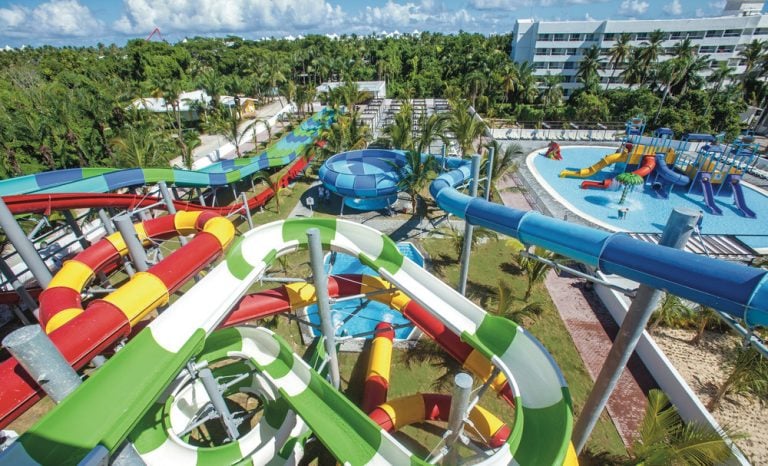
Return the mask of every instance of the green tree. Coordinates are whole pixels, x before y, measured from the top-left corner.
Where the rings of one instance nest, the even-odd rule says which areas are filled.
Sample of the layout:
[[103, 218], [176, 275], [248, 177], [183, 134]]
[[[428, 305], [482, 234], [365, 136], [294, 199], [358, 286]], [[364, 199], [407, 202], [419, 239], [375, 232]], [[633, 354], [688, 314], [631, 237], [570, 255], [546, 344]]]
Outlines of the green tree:
[[623, 66], [630, 55], [632, 51], [631, 41], [632, 37], [630, 33], [623, 32], [619, 35], [616, 41], [609, 51], [609, 64], [612, 68], [612, 72], [608, 82], [607, 81], [605, 89], [607, 90], [610, 84], [614, 79], [617, 70]]
[[419, 202], [421, 199], [421, 193], [429, 184], [432, 179], [436, 165], [436, 159], [431, 155], [423, 155], [419, 152], [415, 150], [408, 150], [405, 154], [405, 163], [402, 167], [398, 167], [400, 174], [400, 178], [397, 185], [399, 189], [408, 193], [411, 200], [412, 215], [417, 215]]
[[583, 84], [587, 92], [594, 93], [597, 89], [600, 80], [599, 73], [601, 66], [600, 47], [596, 45], [593, 45], [585, 51], [582, 59], [579, 63], [579, 66], [576, 74], [577, 80]]
[[450, 111], [446, 128], [455, 138], [459, 146], [462, 157], [468, 156], [473, 150], [475, 146], [475, 142], [481, 139], [486, 130], [485, 124], [470, 113], [468, 104], [464, 101], [460, 101], [454, 103]]
[[696, 327], [696, 332], [693, 338], [688, 343], [695, 346], [701, 342], [706, 330], [719, 321], [719, 317], [717, 313], [713, 308], [703, 305], [699, 305], [693, 315], [693, 319]]
[[[217, 133], [222, 134], [228, 142], [234, 145], [237, 159], [242, 157], [240, 146], [249, 138], [249, 134], [254, 128], [258, 120], [249, 121], [244, 123], [238, 111], [222, 111], [214, 122], [214, 127]], [[186, 167], [191, 170], [191, 164]]]
[[731, 454], [730, 448], [723, 438], [725, 431], [716, 431], [707, 426], [683, 422], [677, 411], [663, 392], [657, 389], [649, 391], [646, 412], [641, 425], [637, 440], [633, 443], [630, 454], [632, 464], [641, 464], [649, 466], [684, 465], [713, 465], [722, 464]]
[[414, 133], [413, 122], [413, 114], [411, 104], [405, 103], [400, 109], [398, 113], [394, 116], [393, 123], [384, 128], [384, 134], [388, 137], [393, 148], [403, 150], [410, 150], [414, 148], [413, 133]]
[[746, 349], [739, 347], [736, 351], [728, 376], [722, 383], [713, 397], [707, 405], [707, 409], [713, 412], [719, 407], [723, 398], [730, 394], [753, 394], [763, 403], [768, 396], [768, 360], [755, 349], [751, 347]]
[[648, 328], [649, 333], [654, 333], [661, 324], [668, 326], [676, 326], [681, 323], [686, 323], [690, 318], [690, 309], [683, 303], [679, 297], [666, 292], [658, 307], [654, 312]]

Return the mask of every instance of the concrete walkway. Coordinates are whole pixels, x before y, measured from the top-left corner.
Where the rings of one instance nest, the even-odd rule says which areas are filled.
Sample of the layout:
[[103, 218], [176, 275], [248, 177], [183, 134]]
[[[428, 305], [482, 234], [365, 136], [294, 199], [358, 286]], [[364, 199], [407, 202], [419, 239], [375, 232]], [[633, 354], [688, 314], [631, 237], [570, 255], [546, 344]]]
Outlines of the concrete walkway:
[[[573, 278], [564, 273], [558, 275], [552, 270], [547, 275], [544, 283], [583, 360], [592, 379], [597, 377], [611, 347], [613, 339], [618, 331], [618, 326], [592, 290], [587, 285], [583, 279]], [[617, 387], [608, 403], [607, 410], [625, 445], [629, 446], [636, 435], [647, 403], [646, 392], [655, 386], [655, 382], [638, 357], [634, 355], [619, 380]], [[513, 177], [509, 175], [501, 179], [497, 185], [504, 205], [523, 210], [531, 210], [531, 206], [517, 185]]]

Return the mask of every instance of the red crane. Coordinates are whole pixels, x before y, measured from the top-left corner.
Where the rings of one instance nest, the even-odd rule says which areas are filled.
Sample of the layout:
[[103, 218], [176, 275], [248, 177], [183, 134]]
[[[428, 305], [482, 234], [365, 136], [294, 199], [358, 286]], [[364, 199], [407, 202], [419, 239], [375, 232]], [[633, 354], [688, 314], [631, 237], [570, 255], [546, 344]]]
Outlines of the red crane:
[[144, 40], [149, 41], [151, 40], [153, 36], [158, 35], [159, 39], [165, 42], [167, 42], [165, 38], [163, 36], [159, 28], [160, 27], [155, 27], [149, 35], [149, 36]]

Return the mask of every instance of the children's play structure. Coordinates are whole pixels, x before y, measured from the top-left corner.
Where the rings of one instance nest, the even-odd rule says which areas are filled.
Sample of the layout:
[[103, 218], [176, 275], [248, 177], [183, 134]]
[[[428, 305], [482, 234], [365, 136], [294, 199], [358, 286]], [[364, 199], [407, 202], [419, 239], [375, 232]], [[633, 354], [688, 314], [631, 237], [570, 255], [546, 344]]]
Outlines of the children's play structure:
[[560, 177], [592, 178], [581, 183], [582, 189], [608, 189], [614, 186], [616, 175], [629, 171], [645, 179], [646, 192], [666, 199], [675, 188], [688, 186], [687, 193], [702, 195], [702, 205], [712, 214], [722, 215], [723, 211], [715, 201], [728, 195], [742, 216], [756, 219], [756, 215], [746, 204], [741, 181], [744, 172], [754, 163], [759, 145], [741, 138], [726, 146], [717, 137], [707, 134], [685, 134], [681, 140], [673, 140], [674, 133], [668, 128], [659, 128], [653, 131], [652, 136], [643, 136], [646, 121], [641, 117], [635, 117], [626, 122], [626, 136], [617, 152], [607, 155], [592, 166], [580, 169], [566, 169], [560, 172]]

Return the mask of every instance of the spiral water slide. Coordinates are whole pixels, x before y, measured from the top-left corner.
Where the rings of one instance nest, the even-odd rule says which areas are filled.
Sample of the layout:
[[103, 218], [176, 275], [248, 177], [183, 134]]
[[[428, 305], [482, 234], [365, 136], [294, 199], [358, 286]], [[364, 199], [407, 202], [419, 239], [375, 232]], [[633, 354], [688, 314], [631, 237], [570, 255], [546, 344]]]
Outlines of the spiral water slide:
[[629, 157], [628, 153], [624, 152], [608, 154], [592, 166], [581, 169], [573, 170], [562, 170], [559, 175], [561, 177], [568, 177], [585, 178], [593, 175], [606, 167], [616, 163], [623, 163], [627, 161]]
[[[226, 259], [143, 330], [88, 380], [31, 429], [0, 458], [4, 464], [76, 464], [98, 444], [114, 452], [184, 366], [201, 351], [207, 336], [218, 326], [254, 282], [278, 256], [306, 247], [306, 229], [319, 228], [325, 247], [356, 256], [400, 290], [402, 296], [418, 303], [436, 324], [476, 352], [475, 363], [481, 359], [499, 369], [517, 406], [508, 440], [481, 464], [563, 464], [568, 447], [572, 420], [569, 392], [552, 358], [534, 338], [511, 321], [490, 315], [401, 254], [394, 243], [381, 233], [363, 225], [336, 219], [302, 219], [276, 222], [249, 231], [229, 249]], [[254, 330], [246, 335], [240, 332], [230, 349], [254, 364], [269, 386], [299, 416], [339, 461], [354, 464], [421, 464], [417, 458], [317, 374], [278, 337], [265, 330]]]

